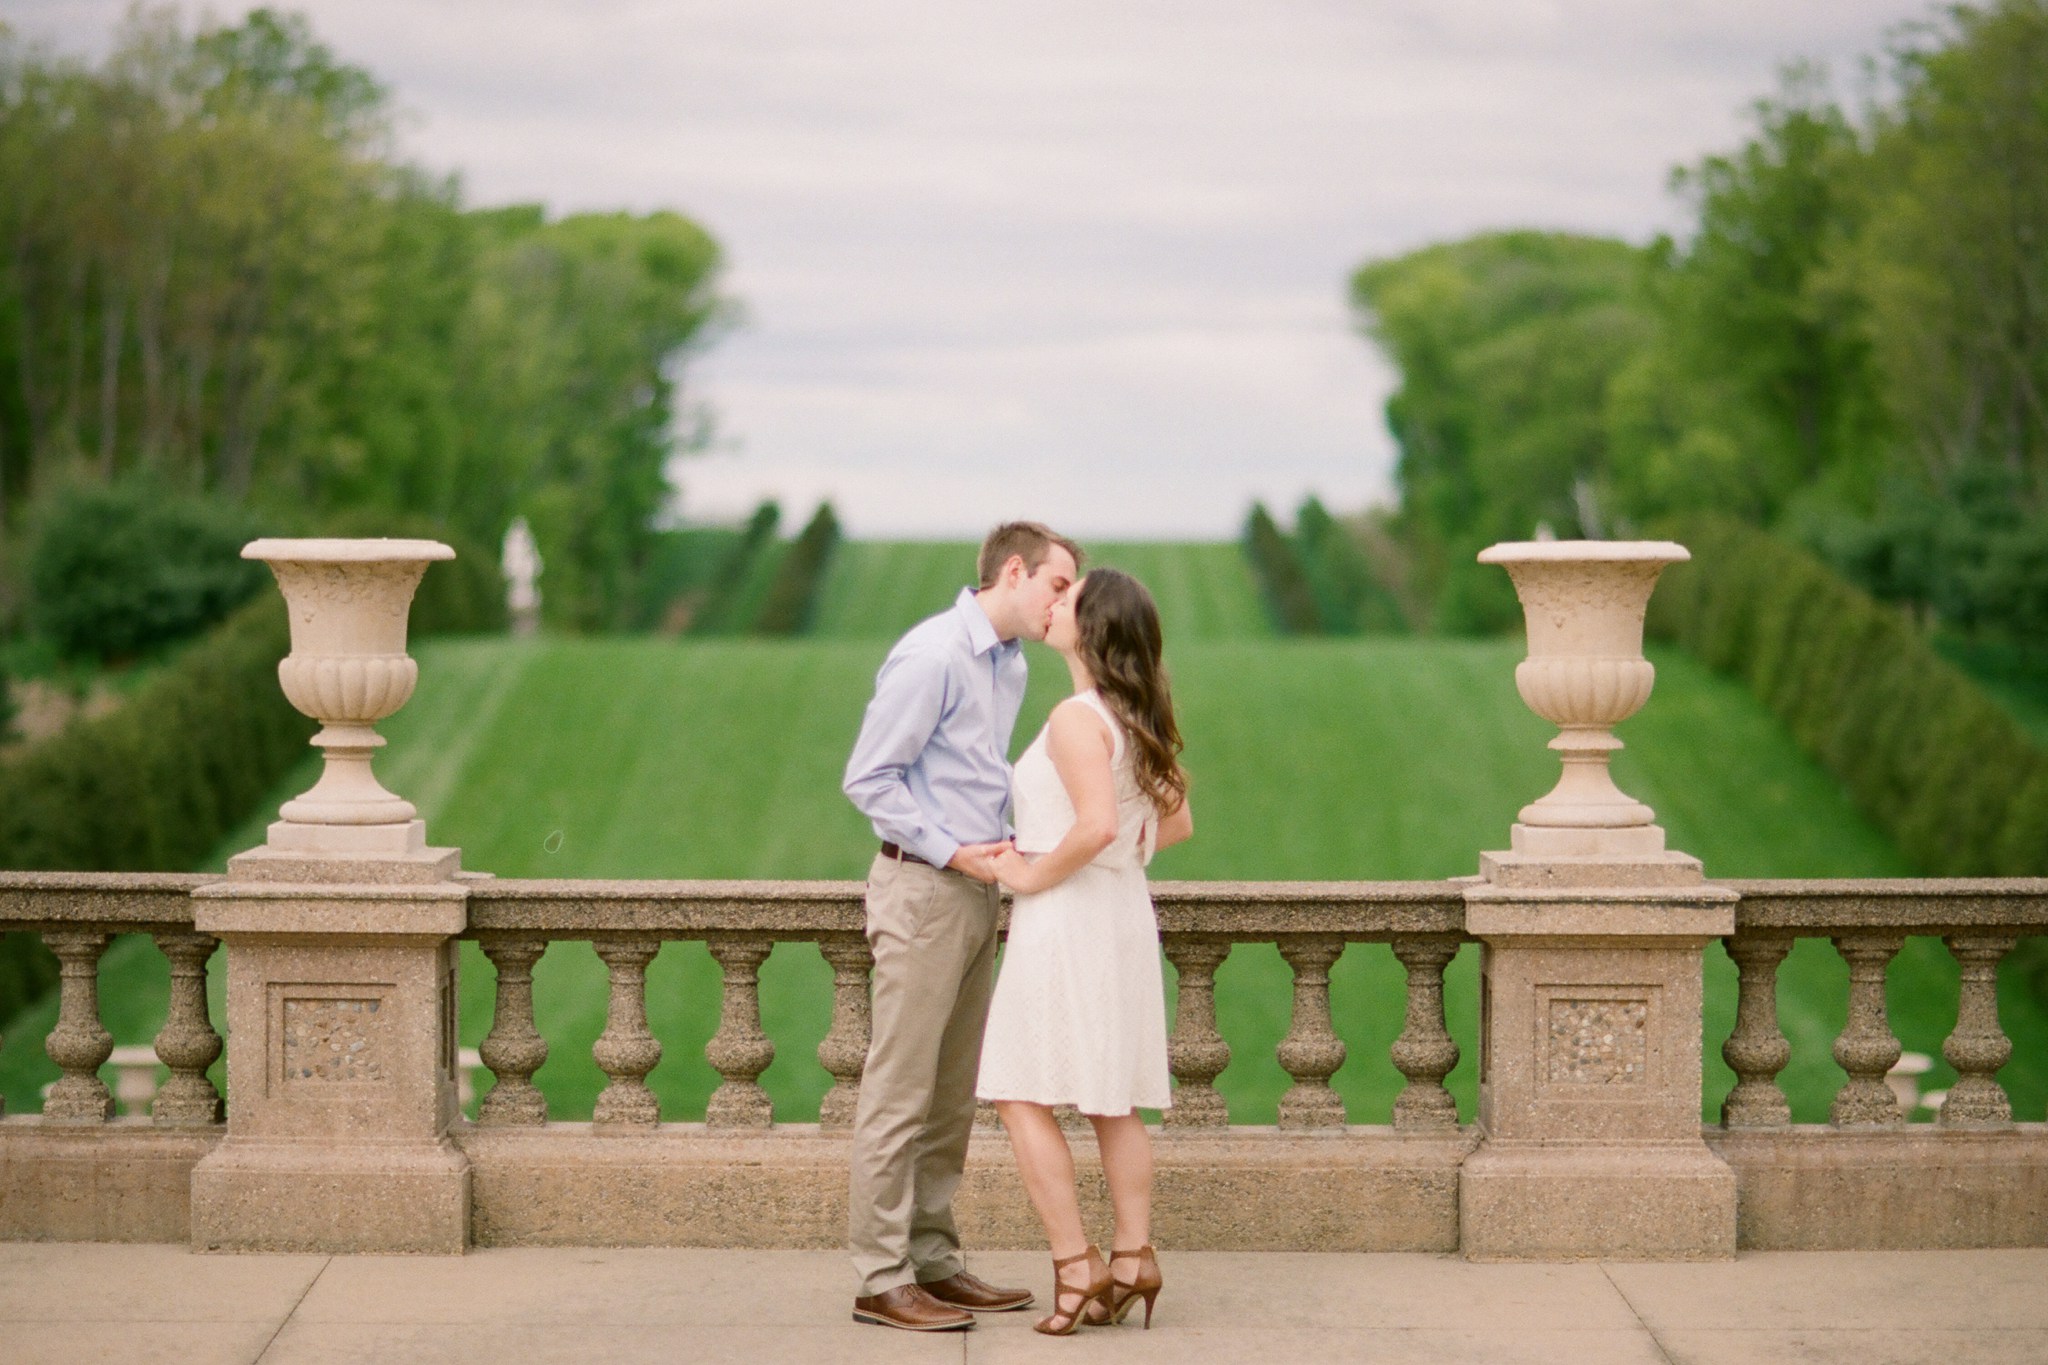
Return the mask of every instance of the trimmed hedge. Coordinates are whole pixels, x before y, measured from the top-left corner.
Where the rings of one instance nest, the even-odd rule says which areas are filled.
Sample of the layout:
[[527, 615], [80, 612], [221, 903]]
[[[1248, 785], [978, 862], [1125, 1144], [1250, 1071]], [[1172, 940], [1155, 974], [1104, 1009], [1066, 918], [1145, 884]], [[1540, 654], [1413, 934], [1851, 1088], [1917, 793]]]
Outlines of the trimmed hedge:
[[703, 606], [711, 581], [743, 536], [738, 526], [711, 526], [667, 530], [654, 533], [648, 560], [640, 576], [629, 624], [634, 631], [680, 632]]
[[131, 659], [203, 632], [267, 586], [264, 566], [239, 558], [240, 547], [258, 533], [252, 515], [239, 505], [172, 491], [147, 479], [104, 485], [60, 489], [38, 509], [26, 569], [30, 623], [68, 659]]
[[2048, 758], [2014, 718], [1957, 668], [1942, 659], [1900, 612], [1875, 601], [1806, 551], [1759, 529], [1725, 518], [1698, 516], [1664, 528], [1692, 551], [1693, 562], [1668, 569], [1651, 601], [1647, 625], [1652, 634], [1675, 641], [1719, 671], [1741, 678], [1786, 725], [1799, 744], [1842, 782], [1852, 801], [1924, 872], [1943, 876], [2048, 874]]
[[1294, 540], [1300, 565], [1309, 582], [1325, 632], [1333, 634], [1384, 633], [1404, 632], [1407, 624], [1398, 602], [1380, 581], [1356, 535], [1330, 515], [1319, 499], [1311, 495], [1298, 507]]
[[[16, 870], [153, 870], [190, 868], [209, 853], [304, 754], [315, 725], [291, 707], [277, 681], [277, 663], [290, 648], [284, 601], [270, 592], [238, 611], [212, 633], [187, 648], [108, 716], [74, 722], [59, 733], [0, 761], [0, 866]], [[55, 961], [32, 934], [13, 934], [0, 941], [0, 1020], [33, 1000], [56, 981]]]
[[1323, 621], [1313, 589], [1292, 543], [1280, 530], [1262, 502], [1255, 502], [1249, 512], [1242, 542], [1277, 628], [1285, 635], [1317, 635], [1323, 633]]
[[780, 515], [779, 504], [769, 499], [757, 507], [740, 537], [721, 562], [706, 591], [701, 608], [692, 616], [687, 632], [691, 635], [727, 635], [745, 632], [752, 623], [744, 619], [748, 584], [761, 557], [775, 548]]
[[756, 634], [774, 636], [796, 636], [808, 629], [834, 548], [841, 538], [841, 528], [829, 501], [821, 504], [776, 568], [776, 574], [753, 629]]

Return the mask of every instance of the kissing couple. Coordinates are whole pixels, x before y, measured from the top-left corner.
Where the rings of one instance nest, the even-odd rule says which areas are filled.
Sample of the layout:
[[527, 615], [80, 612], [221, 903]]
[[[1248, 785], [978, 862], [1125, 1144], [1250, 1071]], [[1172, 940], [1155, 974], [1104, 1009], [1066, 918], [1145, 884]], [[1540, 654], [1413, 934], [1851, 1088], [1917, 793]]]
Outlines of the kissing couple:
[[[978, 585], [908, 632], [883, 661], [842, 786], [881, 841], [867, 879], [864, 924], [873, 956], [871, 1036], [852, 1135], [849, 1246], [859, 1282], [854, 1321], [921, 1331], [970, 1329], [977, 1313], [1026, 1309], [1032, 1292], [991, 1286], [967, 1271], [952, 1210], [979, 1098], [994, 1102], [1054, 1258], [1053, 1311], [1035, 1326], [1054, 1336], [1121, 1320], [1141, 1298], [1148, 1328], [1162, 1280], [1150, 1239], [1152, 1150], [1138, 1110], [1171, 1104], [1159, 935], [1144, 870], [1154, 850], [1188, 838], [1193, 829], [1155, 604], [1135, 577], [1107, 567], [1081, 577], [1082, 549], [1038, 522], [1009, 522], [991, 531], [978, 554]], [[1115, 1211], [1107, 1261], [1083, 1231], [1070, 1151], [1053, 1106], [1073, 1104], [1092, 1124]], [[1006, 758], [1028, 678], [1020, 641], [1044, 641], [1064, 659], [1075, 687], [1012, 768]], [[1001, 888], [1014, 894], [1001, 980], [995, 974]]]

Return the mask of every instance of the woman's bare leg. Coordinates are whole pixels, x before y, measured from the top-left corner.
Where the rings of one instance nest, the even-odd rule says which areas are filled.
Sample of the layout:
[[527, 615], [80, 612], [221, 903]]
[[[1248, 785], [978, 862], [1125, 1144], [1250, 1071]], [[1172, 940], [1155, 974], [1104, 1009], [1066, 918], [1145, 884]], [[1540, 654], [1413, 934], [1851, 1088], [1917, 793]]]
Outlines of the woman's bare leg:
[[1006, 1128], [1023, 1184], [1045, 1231], [1053, 1258], [1064, 1259], [1083, 1253], [1089, 1244], [1083, 1228], [1075, 1187], [1073, 1158], [1068, 1144], [1050, 1107], [1027, 1102], [997, 1101], [995, 1106]]
[[[1150, 1244], [1150, 1220], [1152, 1199], [1153, 1159], [1149, 1135], [1139, 1115], [1134, 1112], [1114, 1117], [1091, 1116], [1114, 1211], [1115, 1230], [1111, 1248], [1134, 1249]], [[1116, 1262], [1111, 1269], [1127, 1284], [1137, 1275], [1138, 1262], [1129, 1258]]]

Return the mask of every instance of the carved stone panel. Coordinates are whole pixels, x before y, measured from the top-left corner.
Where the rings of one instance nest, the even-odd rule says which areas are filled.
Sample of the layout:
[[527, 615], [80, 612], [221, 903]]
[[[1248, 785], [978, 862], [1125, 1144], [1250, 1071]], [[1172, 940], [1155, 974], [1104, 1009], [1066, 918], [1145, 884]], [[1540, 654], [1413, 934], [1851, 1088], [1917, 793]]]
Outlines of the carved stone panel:
[[392, 1013], [385, 1007], [390, 985], [323, 985], [274, 983], [271, 987], [272, 1074], [279, 1088], [287, 1093], [312, 1094], [329, 1088], [387, 1084], [390, 1078]]
[[1554, 985], [1537, 987], [1538, 1083], [1553, 1094], [1591, 1094], [1595, 1089], [1611, 1092], [1615, 1087], [1646, 1088], [1660, 1083], [1655, 1071], [1660, 1050], [1653, 1035], [1661, 990], [1647, 983], [1639, 985]]
[[1552, 1083], [1611, 1085], [1643, 1083], [1647, 1067], [1646, 1026], [1649, 1002], [1645, 999], [1584, 999], [1554, 998], [1549, 1002], [1547, 1079]]

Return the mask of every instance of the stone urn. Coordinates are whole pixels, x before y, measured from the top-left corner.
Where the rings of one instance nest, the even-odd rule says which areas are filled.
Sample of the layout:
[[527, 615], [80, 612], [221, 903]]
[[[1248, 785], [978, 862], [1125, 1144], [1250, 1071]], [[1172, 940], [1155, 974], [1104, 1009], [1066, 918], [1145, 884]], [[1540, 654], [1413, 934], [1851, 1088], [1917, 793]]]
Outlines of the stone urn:
[[1611, 728], [1640, 709], [1653, 689], [1654, 667], [1642, 654], [1644, 617], [1649, 598], [1664, 566], [1691, 558], [1686, 548], [1671, 542], [1545, 541], [1495, 544], [1479, 554], [1478, 561], [1506, 568], [1525, 612], [1528, 656], [1516, 669], [1517, 688], [1529, 708], [1561, 729], [1548, 746], [1562, 754], [1563, 773], [1553, 791], [1519, 811], [1517, 849], [1575, 854], [1653, 852], [1663, 848], [1651, 808], [1619, 791], [1609, 771], [1610, 754], [1623, 746]]
[[279, 664], [279, 680], [291, 705], [323, 726], [310, 742], [324, 750], [325, 768], [314, 787], [281, 807], [282, 820], [270, 828], [270, 847], [305, 853], [403, 853], [423, 843], [415, 806], [384, 789], [372, 772], [371, 755], [386, 742], [373, 728], [409, 700], [417, 680], [417, 664], [407, 653], [408, 609], [428, 564], [454, 558], [453, 549], [435, 541], [388, 539], [259, 539], [244, 547], [242, 557], [268, 563], [287, 602], [292, 650]]

